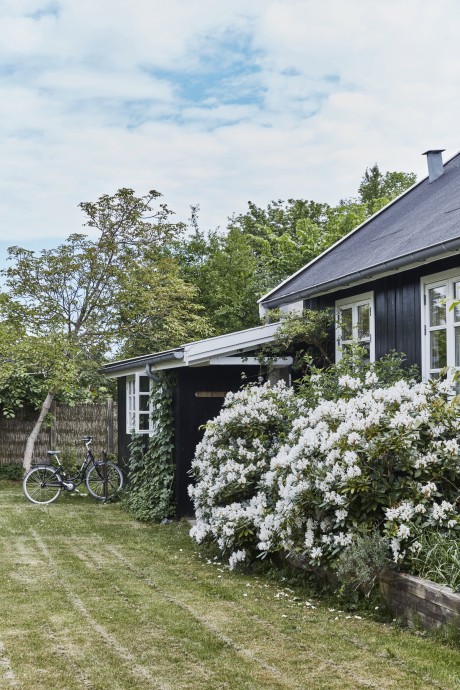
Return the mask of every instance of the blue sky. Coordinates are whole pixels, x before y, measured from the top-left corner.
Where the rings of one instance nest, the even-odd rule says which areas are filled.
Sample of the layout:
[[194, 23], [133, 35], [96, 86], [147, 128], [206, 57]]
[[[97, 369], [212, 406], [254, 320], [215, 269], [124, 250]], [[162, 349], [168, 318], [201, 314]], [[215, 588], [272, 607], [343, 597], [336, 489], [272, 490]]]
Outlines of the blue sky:
[[454, 0], [387, 0], [378, 4], [357, 0], [261, 0], [221, 2], [214, 0], [97, 0], [0, 0], [0, 147], [0, 263], [6, 246], [17, 243], [31, 248], [51, 247], [81, 228], [82, 216], [77, 204], [128, 186], [143, 194], [155, 187], [181, 220], [188, 220], [190, 204], [200, 204], [202, 229], [225, 227], [228, 215], [246, 210], [248, 199], [265, 206], [271, 199], [299, 197], [334, 203], [355, 193], [365, 168], [377, 161], [382, 170], [406, 170], [424, 177], [426, 163], [420, 154], [428, 148], [446, 148], [446, 158], [460, 150], [460, 89], [459, 4]]

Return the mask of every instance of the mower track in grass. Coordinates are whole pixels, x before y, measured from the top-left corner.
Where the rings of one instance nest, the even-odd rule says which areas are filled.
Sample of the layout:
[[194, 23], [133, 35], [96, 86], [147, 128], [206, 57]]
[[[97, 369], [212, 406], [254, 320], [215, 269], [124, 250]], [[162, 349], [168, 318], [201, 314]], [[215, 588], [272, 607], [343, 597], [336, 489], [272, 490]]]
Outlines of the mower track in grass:
[[0, 490], [0, 607], [0, 689], [41, 690], [140, 690], [144, 689], [227, 690], [357, 690], [363, 688], [416, 690], [460, 688], [460, 651], [368, 619], [352, 618], [306, 599], [306, 595], [265, 578], [229, 572], [221, 563], [200, 558], [184, 523], [156, 526], [134, 522], [118, 504], [101, 505], [86, 498], [64, 496], [46, 509], [26, 503], [19, 490], [9, 483], [6, 491]]

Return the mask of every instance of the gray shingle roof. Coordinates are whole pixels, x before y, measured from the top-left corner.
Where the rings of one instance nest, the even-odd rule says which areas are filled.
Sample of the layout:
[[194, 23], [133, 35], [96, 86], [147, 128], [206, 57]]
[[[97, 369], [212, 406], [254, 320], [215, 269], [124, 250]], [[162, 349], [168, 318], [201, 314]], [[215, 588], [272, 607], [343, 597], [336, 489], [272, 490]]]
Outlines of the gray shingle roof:
[[288, 300], [288, 296], [300, 298], [314, 295], [342, 285], [367, 278], [437, 255], [441, 257], [449, 251], [460, 248], [460, 153], [444, 164], [444, 174], [430, 184], [426, 178], [366, 222], [342, 241], [319, 257], [263, 298], [260, 302], [272, 306]]

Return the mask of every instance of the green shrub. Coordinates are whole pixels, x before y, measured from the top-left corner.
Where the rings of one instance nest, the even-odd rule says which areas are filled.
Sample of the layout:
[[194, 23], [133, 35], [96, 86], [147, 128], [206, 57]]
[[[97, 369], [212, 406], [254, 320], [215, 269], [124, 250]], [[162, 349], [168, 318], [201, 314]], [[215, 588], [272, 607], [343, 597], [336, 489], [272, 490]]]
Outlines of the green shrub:
[[378, 582], [382, 573], [396, 566], [390, 557], [390, 549], [389, 540], [375, 530], [369, 534], [356, 536], [352, 544], [342, 551], [336, 561], [336, 572], [340, 585], [346, 590], [360, 591], [368, 598]]
[[4, 464], [0, 464], [0, 479], [11, 480], [16, 481], [22, 479], [23, 473], [23, 468], [21, 464], [15, 463], [8, 463]]
[[203, 440], [197, 447], [192, 469], [197, 484], [188, 488], [195, 506], [197, 522], [192, 531], [194, 537], [200, 544], [204, 540], [215, 541], [223, 552], [228, 554], [231, 567], [244, 560], [251, 560], [257, 552], [258, 536], [258, 524], [264, 517], [267, 505], [267, 497], [261, 494], [260, 483], [265, 472], [269, 469], [271, 461], [286, 440], [296, 416], [301, 412], [292, 389], [286, 388], [283, 381], [276, 385], [248, 386], [237, 392], [228, 394], [220, 414], [207, 424]]
[[457, 532], [437, 530], [421, 530], [411, 548], [408, 563], [411, 573], [439, 584], [449, 586], [455, 591], [460, 591], [460, 541]]
[[311, 367], [311, 373], [300, 385], [297, 394], [268, 386], [229, 397], [220, 415], [208, 425], [204, 440], [197, 448], [193, 469], [197, 482], [191, 493], [195, 505], [197, 521], [192, 534], [197, 541], [214, 540], [231, 565], [280, 551], [299, 554], [312, 566], [332, 567], [342, 552], [365, 532], [377, 531], [387, 537], [394, 563], [402, 566], [409, 557], [417, 530], [429, 528], [460, 531], [460, 515], [457, 504], [460, 461], [460, 419], [456, 405], [449, 400], [451, 382], [438, 380], [424, 384], [414, 382], [414, 369], [406, 370], [403, 356], [393, 353], [379, 362], [365, 365], [361, 352], [357, 349], [345, 354], [338, 364], [325, 371]]

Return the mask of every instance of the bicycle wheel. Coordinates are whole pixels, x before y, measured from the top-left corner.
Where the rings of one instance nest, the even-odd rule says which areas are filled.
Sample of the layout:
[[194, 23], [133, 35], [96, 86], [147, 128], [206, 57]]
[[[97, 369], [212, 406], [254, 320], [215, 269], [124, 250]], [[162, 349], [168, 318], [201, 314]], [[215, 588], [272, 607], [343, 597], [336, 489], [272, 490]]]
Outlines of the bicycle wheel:
[[[88, 491], [94, 498], [102, 500], [106, 498], [104, 491], [104, 463], [100, 462], [91, 467], [86, 474], [85, 483]], [[123, 475], [119, 467], [113, 463], [107, 462], [107, 498], [112, 497], [123, 488]]]
[[50, 466], [38, 466], [30, 469], [26, 474], [23, 480], [23, 491], [26, 498], [33, 503], [38, 504], [49, 504], [56, 500], [62, 492], [62, 488], [59, 477], [56, 473], [55, 469]]

